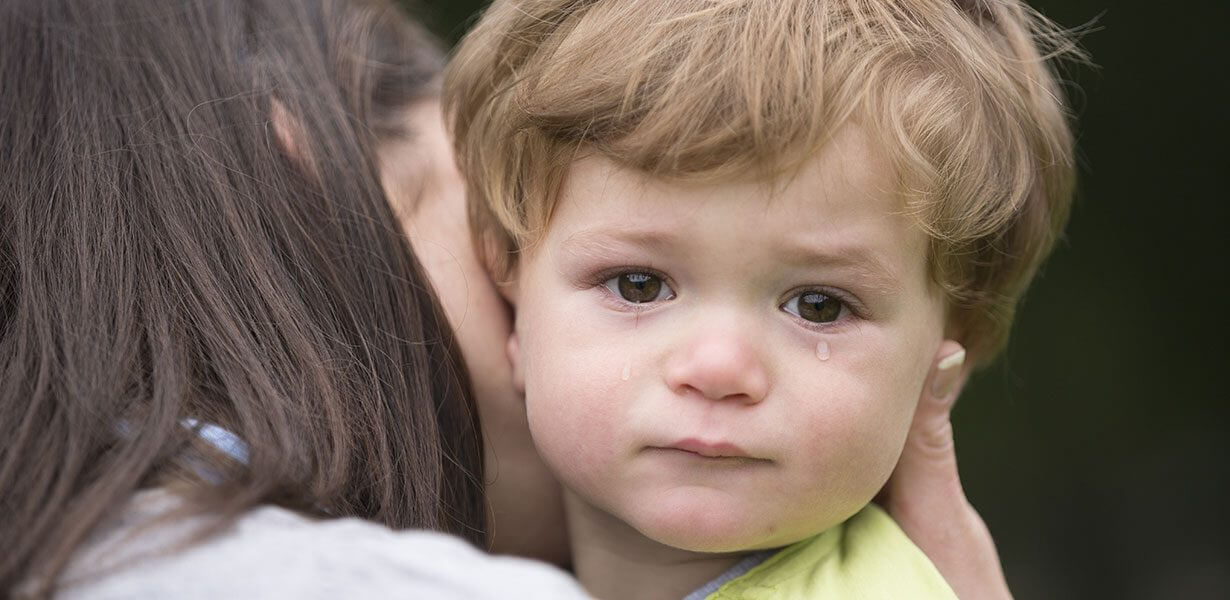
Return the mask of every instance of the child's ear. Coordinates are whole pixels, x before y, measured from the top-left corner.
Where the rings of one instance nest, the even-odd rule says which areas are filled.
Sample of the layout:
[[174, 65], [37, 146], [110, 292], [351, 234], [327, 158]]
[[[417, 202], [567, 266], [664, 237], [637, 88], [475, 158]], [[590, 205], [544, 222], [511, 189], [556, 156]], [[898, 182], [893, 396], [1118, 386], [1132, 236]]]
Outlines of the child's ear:
[[519, 293], [519, 265], [514, 264], [505, 279], [495, 284], [498, 292], [505, 301], [509, 308], [512, 325], [505, 349], [507, 357], [512, 368], [512, 375], [514, 387], [523, 397], [525, 392], [524, 377], [524, 369], [517, 330], [517, 304]]
[[519, 285], [519, 264], [514, 264], [511, 268], [506, 278], [495, 283], [498, 292], [505, 301], [512, 307], [514, 320], [515, 322], [515, 312], [517, 304]]
[[506, 353], [512, 368], [512, 374], [513, 384], [518, 393], [523, 397], [525, 392], [525, 383], [524, 370], [518, 336], [515, 327], [511, 333], [506, 344]]

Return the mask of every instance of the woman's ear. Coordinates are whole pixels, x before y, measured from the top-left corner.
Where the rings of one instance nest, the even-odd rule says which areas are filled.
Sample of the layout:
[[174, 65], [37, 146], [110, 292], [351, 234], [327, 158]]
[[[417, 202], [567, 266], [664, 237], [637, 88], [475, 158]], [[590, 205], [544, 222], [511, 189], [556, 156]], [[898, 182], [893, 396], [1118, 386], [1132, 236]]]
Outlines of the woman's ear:
[[310, 177], [318, 178], [314, 168], [306, 132], [298, 117], [293, 114], [282, 101], [276, 98], [272, 98], [270, 112], [271, 125], [273, 129], [274, 137], [280, 149], [302, 172]]
[[271, 123], [279, 148], [287, 155], [293, 157], [299, 155], [301, 132], [298, 125], [294, 120], [285, 106], [280, 100], [273, 98], [271, 102]]

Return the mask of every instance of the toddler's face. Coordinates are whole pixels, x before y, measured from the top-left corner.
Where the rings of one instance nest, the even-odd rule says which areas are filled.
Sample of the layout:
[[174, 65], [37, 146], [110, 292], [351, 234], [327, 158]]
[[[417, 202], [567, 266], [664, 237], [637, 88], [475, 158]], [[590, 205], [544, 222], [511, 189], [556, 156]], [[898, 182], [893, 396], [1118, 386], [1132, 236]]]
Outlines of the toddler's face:
[[943, 338], [943, 302], [928, 280], [924, 256], [927, 238], [901, 206], [888, 168], [862, 130], [849, 125], [796, 176], [772, 191], [759, 184], [679, 184], [655, 180], [592, 157], [573, 166], [545, 238], [521, 257], [516, 292], [517, 368], [524, 377], [530, 428], [541, 454], [577, 499], [618, 518], [655, 541], [690, 550], [715, 552], [772, 547], [794, 542], [836, 524], [864, 506], [885, 482], [899, 455], [932, 357]]

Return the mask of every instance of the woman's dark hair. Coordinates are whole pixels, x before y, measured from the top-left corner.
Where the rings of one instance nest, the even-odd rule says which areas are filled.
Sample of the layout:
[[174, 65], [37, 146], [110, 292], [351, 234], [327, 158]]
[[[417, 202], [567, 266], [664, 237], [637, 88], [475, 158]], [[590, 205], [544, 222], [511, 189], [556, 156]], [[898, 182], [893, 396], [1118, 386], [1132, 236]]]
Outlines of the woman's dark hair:
[[[480, 434], [461, 359], [432, 291], [395, 219], [377, 173], [376, 146], [381, 139], [402, 134], [406, 106], [434, 93], [442, 56], [425, 33], [389, 4], [359, 0], [6, 0], [0, 11], [0, 337], [0, 595], [22, 581], [46, 595], [78, 545], [140, 487], [169, 485], [184, 494], [187, 510], [219, 514], [223, 523], [259, 503], [274, 503], [320, 517], [359, 516], [396, 528], [435, 528], [482, 542], [485, 525]], [[217, 423], [248, 443], [251, 455], [243, 465], [208, 447], [190, 424]]]

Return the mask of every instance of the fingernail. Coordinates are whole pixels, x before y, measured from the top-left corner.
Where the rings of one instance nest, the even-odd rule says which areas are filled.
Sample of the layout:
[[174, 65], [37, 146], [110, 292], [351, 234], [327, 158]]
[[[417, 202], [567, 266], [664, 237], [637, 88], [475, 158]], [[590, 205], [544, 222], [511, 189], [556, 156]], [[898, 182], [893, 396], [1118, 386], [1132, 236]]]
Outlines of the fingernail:
[[937, 365], [937, 372], [932, 387], [932, 395], [938, 399], [946, 399], [956, 382], [962, 365], [966, 357], [965, 349], [961, 349], [941, 359]]
[[938, 363], [938, 368], [941, 372], [962, 365], [966, 356], [966, 352], [963, 348], [944, 358]]

